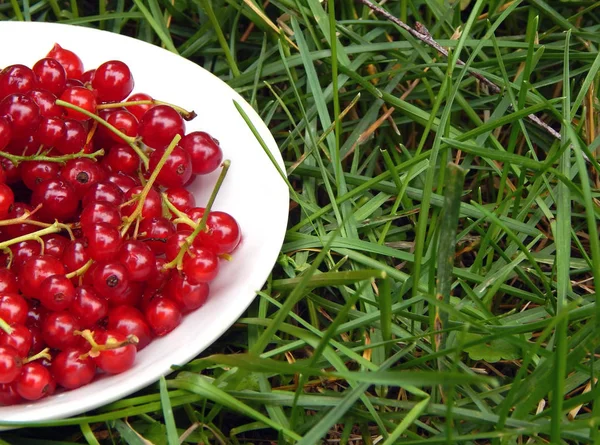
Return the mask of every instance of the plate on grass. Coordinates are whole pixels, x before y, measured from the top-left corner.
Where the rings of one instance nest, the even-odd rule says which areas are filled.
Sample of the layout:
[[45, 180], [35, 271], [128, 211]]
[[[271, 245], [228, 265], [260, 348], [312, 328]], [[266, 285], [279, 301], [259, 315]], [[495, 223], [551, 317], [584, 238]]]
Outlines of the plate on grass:
[[[219, 275], [212, 284], [208, 301], [202, 308], [184, 317], [182, 324], [166, 336], [155, 340], [138, 354], [133, 368], [119, 375], [103, 377], [79, 389], [64, 392], [32, 403], [0, 408], [1, 423], [51, 420], [76, 415], [124, 397], [158, 380], [160, 376], [169, 373], [172, 365], [186, 364], [221, 336], [249, 306], [271, 272], [282, 245], [287, 222], [289, 196], [287, 187], [277, 170], [235, 107], [234, 100], [238, 102], [254, 124], [278, 165], [283, 169], [283, 160], [271, 134], [256, 112], [238, 94], [219, 79], [199, 66], [164, 49], [132, 38], [88, 28], [47, 23], [1, 22], [0, 36], [7, 44], [0, 53], [0, 68], [16, 63], [31, 66], [45, 56], [55, 43], [78, 54], [87, 69], [91, 69], [108, 60], [120, 60], [128, 64], [135, 79], [134, 92], [145, 92], [155, 98], [195, 111], [198, 116], [186, 125], [186, 132], [203, 130], [219, 140], [226, 159], [232, 160], [229, 172], [212, 209], [226, 211], [236, 218], [242, 230], [242, 241], [230, 262], [223, 262]], [[218, 171], [199, 178], [188, 188], [195, 194], [199, 206], [205, 205], [218, 175]]]

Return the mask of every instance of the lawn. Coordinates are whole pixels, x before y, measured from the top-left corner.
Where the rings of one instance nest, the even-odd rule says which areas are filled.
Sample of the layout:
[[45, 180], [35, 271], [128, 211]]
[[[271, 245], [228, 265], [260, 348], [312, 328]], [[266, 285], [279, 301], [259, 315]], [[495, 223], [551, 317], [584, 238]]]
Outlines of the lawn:
[[117, 1], [13, 0], [0, 2], [1, 20], [49, 21], [97, 28], [128, 35], [169, 49], [207, 69], [240, 93], [258, 112], [274, 135], [285, 161], [291, 200], [287, 235], [270, 278], [243, 317], [198, 358], [145, 390], [76, 418], [39, 424], [0, 434], [0, 444], [157, 444], [176, 443], [227, 444], [297, 443], [302, 444], [600, 444], [600, 390], [596, 360], [600, 351], [600, 242], [598, 235], [600, 174], [598, 124], [600, 2], [541, 0], [389, 0], [375, 13], [360, 0], [151, 0]]

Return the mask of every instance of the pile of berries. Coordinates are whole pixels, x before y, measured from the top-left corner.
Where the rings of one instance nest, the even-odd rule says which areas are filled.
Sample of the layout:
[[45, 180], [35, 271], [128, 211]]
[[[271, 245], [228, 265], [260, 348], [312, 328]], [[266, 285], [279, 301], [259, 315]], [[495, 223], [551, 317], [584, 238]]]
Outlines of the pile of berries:
[[[12, 64], [0, 71], [0, 406], [40, 399], [55, 392], [56, 388], [73, 389], [89, 383], [99, 374], [118, 374], [132, 367], [137, 351], [179, 326], [184, 315], [201, 307], [207, 299], [210, 283], [218, 274], [220, 261], [228, 260], [242, 237], [236, 220], [227, 213], [210, 209], [229, 166], [217, 141], [205, 132], [196, 131], [185, 134], [185, 121], [194, 118], [195, 114], [140, 93], [131, 95], [135, 81], [126, 63], [112, 60], [86, 72], [78, 55], [57, 45], [31, 68]], [[196, 205], [195, 196], [185, 188], [198, 176], [222, 168], [206, 207]]]

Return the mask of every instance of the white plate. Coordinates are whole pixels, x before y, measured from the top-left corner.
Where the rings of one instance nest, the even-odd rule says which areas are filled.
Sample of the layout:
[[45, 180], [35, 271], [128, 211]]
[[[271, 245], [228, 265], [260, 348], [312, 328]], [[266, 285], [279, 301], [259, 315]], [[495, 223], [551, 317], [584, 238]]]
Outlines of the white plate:
[[[286, 185], [234, 106], [233, 99], [241, 104], [279, 164], [283, 167], [283, 161], [272, 135], [260, 118], [242, 98], [222, 81], [196, 64], [151, 44], [116, 34], [80, 27], [55, 24], [2, 22], [0, 26], [0, 41], [8, 42], [0, 52], [0, 67], [18, 63], [30, 66], [47, 54], [55, 42], [79, 55], [87, 69], [95, 68], [104, 61], [118, 59], [128, 64], [135, 79], [135, 92], [145, 92], [155, 97], [196, 111], [198, 118], [186, 123], [186, 132], [197, 130], [207, 131], [219, 140], [225, 157], [233, 162], [213, 209], [227, 211], [237, 219], [242, 229], [243, 239], [231, 262], [223, 265], [218, 277], [212, 284], [209, 299], [203, 307], [185, 317], [181, 325], [165, 337], [155, 340], [138, 354], [134, 367], [125, 373], [100, 379], [84, 387], [52, 396], [34, 403], [0, 408], [0, 421], [40, 421], [72, 416], [124, 397], [158, 380], [160, 376], [169, 373], [171, 365], [185, 364], [210, 345], [229, 328], [251, 303], [271, 272], [281, 247], [287, 223], [289, 194]], [[205, 204], [218, 174], [214, 173], [205, 177], [198, 177], [190, 189], [196, 194], [198, 205]]]

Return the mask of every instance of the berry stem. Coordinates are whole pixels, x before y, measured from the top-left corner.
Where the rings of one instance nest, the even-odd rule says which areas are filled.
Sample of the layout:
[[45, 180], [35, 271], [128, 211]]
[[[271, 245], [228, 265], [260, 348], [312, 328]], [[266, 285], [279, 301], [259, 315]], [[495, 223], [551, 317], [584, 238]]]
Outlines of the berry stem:
[[67, 277], [66, 278], [70, 279], [74, 277], [83, 275], [89, 268], [93, 263], [93, 259], [89, 259], [84, 265], [77, 269], [65, 275]]
[[24, 241], [35, 239], [47, 234], [60, 232], [64, 226], [56, 221], [51, 225], [38, 231], [23, 235], [0, 243], [0, 249], [2, 249], [18, 243]]
[[144, 202], [154, 183], [164, 165], [181, 138], [181, 135], [176, 135], [171, 142], [163, 154], [143, 189], [138, 198], [138, 203], [133, 213], [128, 217], [124, 218], [125, 222], [120, 234], [124, 237], [131, 225], [142, 213]]
[[161, 193], [162, 201], [173, 214], [177, 216], [177, 218], [173, 220], [173, 224], [184, 223], [193, 228], [197, 227], [197, 223], [190, 218], [183, 212], [176, 208], [169, 200], [166, 193]]
[[50, 354], [50, 348], [46, 348], [44, 349], [38, 353], [30, 357], [23, 359], [23, 364], [25, 364], [39, 359], [44, 358], [48, 360], [51, 360], [52, 358]]
[[145, 167], [148, 168], [149, 159], [146, 155], [136, 143], [136, 138], [128, 136], [99, 116], [84, 109], [63, 100], [57, 99], [56, 102], [57, 105], [77, 111], [94, 120], [107, 128], [119, 137], [135, 151], [143, 162]]
[[116, 108], [139, 105], [165, 105], [169, 106], [177, 111], [181, 115], [184, 120], [189, 121], [193, 120], [197, 115], [193, 110], [189, 111], [179, 106], [159, 100], [153, 99], [151, 100], [127, 101], [119, 103], [113, 103], [101, 104], [97, 106], [97, 109], [109, 109]]
[[91, 348], [89, 352], [80, 356], [81, 360], [88, 356], [92, 357], [96, 357], [103, 351], [120, 348], [120, 347], [132, 344], [135, 345], [139, 343], [138, 337], [132, 334], [128, 335], [125, 340], [120, 342], [115, 340], [114, 338], [108, 338], [107, 343], [103, 345], [99, 345], [95, 340], [93, 331], [86, 329], [82, 331], [75, 330], [73, 335], [78, 335], [82, 337], [90, 344]]
[[10, 326], [4, 319], [0, 318], [0, 329], [4, 331], [6, 334], [11, 335], [13, 331], [13, 330]]
[[35, 161], [56, 162], [63, 163], [69, 160], [77, 158], [87, 158], [94, 159], [105, 154], [104, 148], [91, 153], [86, 153], [82, 151], [76, 153], [58, 156], [47, 156], [48, 151], [37, 154], [26, 156], [10, 154], [6, 152], [0, 151], [0, 156], [9, 159], [13, 164], [17, 165], [22, 162], [27, 161]]
[[184, 241], [179, 252], [175, 259], [163, 266], [166, 269], [176, 268], [181, 271], [182, 267], [182, 262], [185, 254], [199, 233], [205, 230], [208, 217], [213, 204], [226, 176], [231, 163], [231, 160], [225, 160], [222, 164], [222, 169], [220, 174], [212, 191], [206, 206], [202, 217], [200, 221], [196, 226], [194, 230]]

